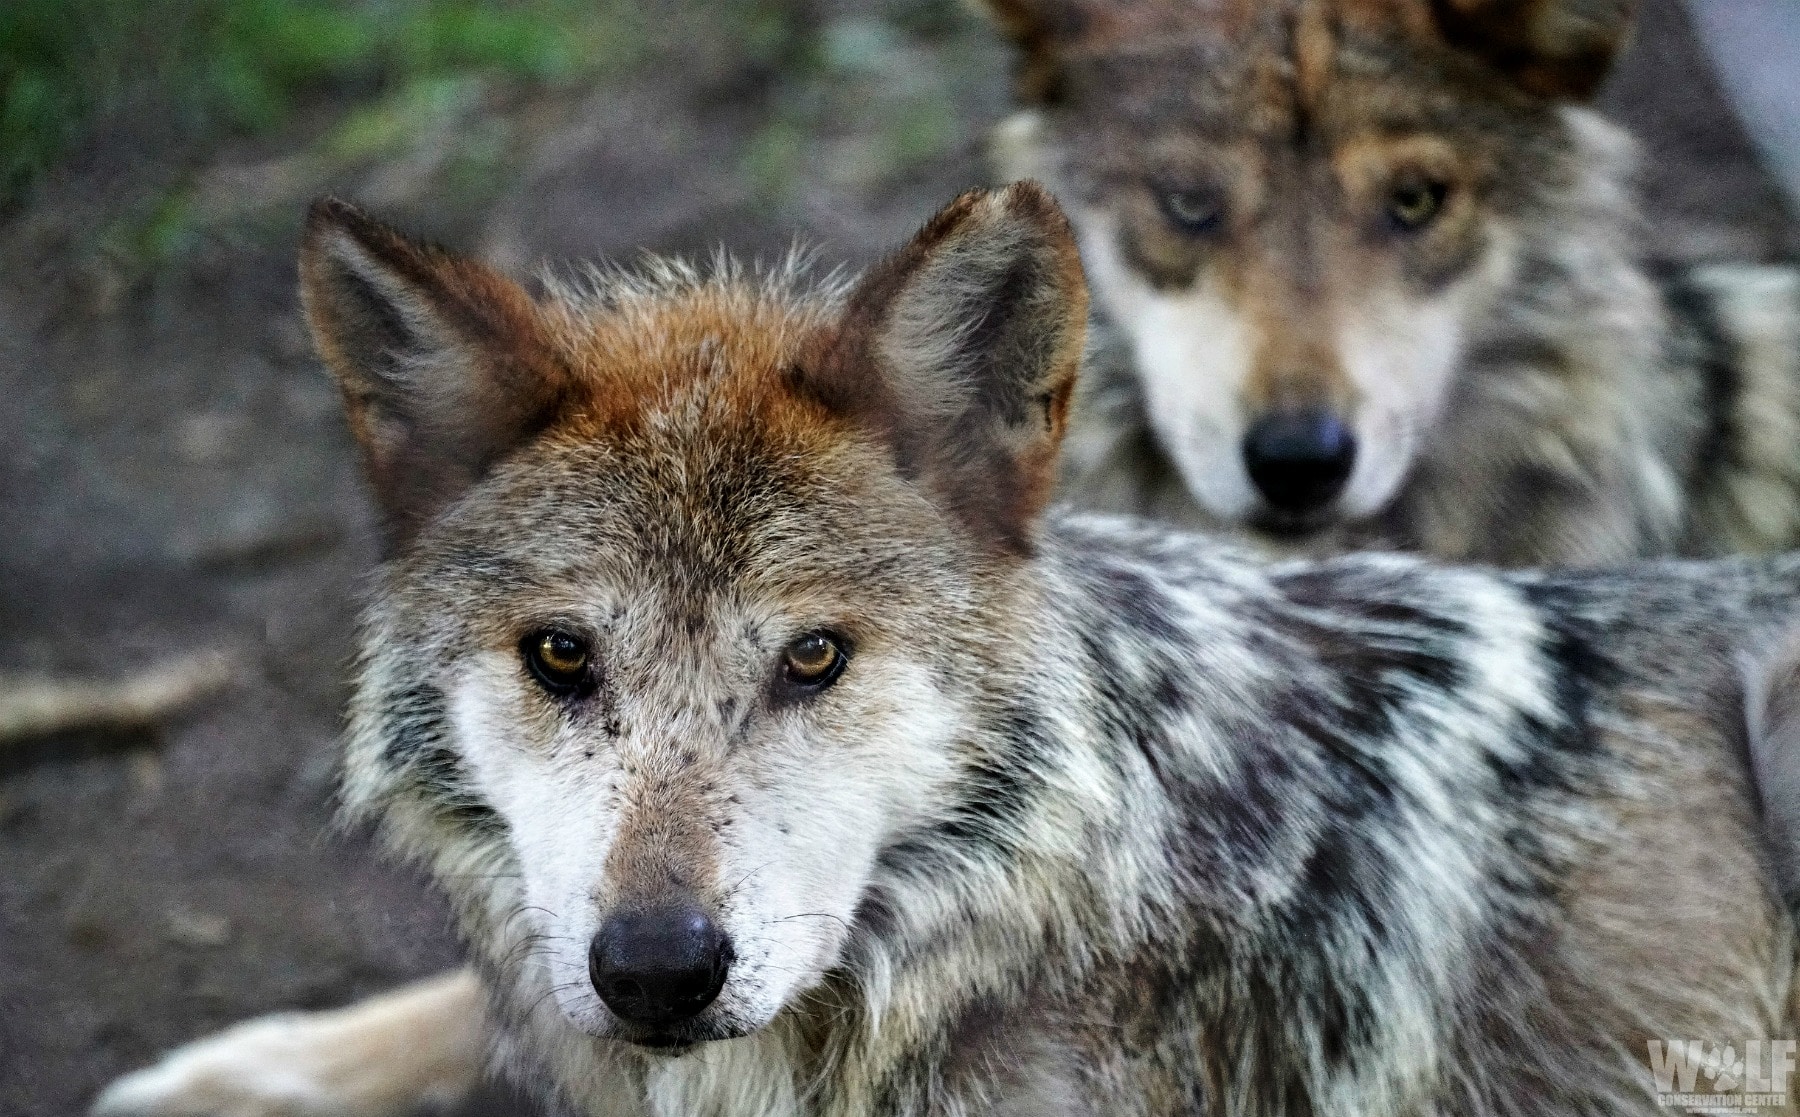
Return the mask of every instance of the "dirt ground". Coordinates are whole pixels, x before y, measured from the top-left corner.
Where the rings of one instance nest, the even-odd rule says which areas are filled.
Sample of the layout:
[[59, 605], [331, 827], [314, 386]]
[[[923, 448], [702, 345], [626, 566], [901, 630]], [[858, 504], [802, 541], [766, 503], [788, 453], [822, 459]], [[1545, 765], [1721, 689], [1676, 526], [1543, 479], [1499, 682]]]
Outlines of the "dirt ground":
[[[225, 690], [153, 732], [69, 734], [0, 751], [0, 1115], [77, 1114], [101, 1084], [175, 1044], [263, 1011], [336, 1005], [457, 962], [442, 907], [411, 873], [379, 862], [364, 836], [331, 830], [334, 747], [359, 578], [372, 564], [371, 520], [333, 392], [310, 355], [297, 317], [288, 236], [224, 240], [152, 278], [122, 281], [69, 265], [29, 223], [73, 219], [130, 179], [130, 161], [100, 159], [58, 184], [69, 193], [0, 232], [0, 673], [112, 676], [177, 653], [219, 651], [232, 668]], [[984, 180], [979, 138], [1006, 108], [1006, 55], [978, 23], [949, 9], [841, 4], [818, 6], [816, 35], [837, 61], [799, 75], [735, 60], [732, 44], [709, 40], [686, 56], [545, 99], [516, 98], [480, 110], [513, 118], [507, 180], [477, 206], [441, 206], [406, 165], [367, 168], [324, 182], [442, 239], [514, 266], [636, 250], [780, 252], [798, 235], [830, 261], [859, 262], [900, 239], [961, 187]], [[1640, 130], [1649, 145], [1651, 206], [1665, 252], [1684, 257], [1800, 257], [1800, 235], [1751, 158], [1671, 0], [1651, 0], [1641, 34], [1602, 102]], [[258, 181], [292, 166], [270, 145], [221, 153], [218, 182]], [[525, 1105], [495, 1092], [468, 1113], [526, 1114]]]

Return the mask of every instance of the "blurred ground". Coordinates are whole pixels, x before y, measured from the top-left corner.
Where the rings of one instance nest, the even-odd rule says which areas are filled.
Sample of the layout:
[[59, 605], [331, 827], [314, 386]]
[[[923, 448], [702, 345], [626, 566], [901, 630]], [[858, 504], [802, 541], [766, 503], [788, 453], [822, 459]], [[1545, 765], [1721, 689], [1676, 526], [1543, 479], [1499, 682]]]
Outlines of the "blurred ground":
[[[404, 224], [515, 267], [638, 249], [699, 252], [723, 241], [744, 254], [777, 254], [799, 235], [829, 261], [867, 261], [964, 186], [983, 180], [979, 137], [1006, 107], [1006, 54], [981, 25], [947, 0], [703, 6], [696, 1], [640, 7], [635, 49], [577, 83], [435, 82], [361, 121], [368, 142], [351, 143], [326, 114], [298, 111], [273, 132], [227, 139], [172, 168], [157, 119], [122, 114], [72, 150], [0, 232], [0, 673], [114, 675], [175, 653], [212, 649], [229, 655], [234, 681], [223, 694], [152, 734], [71, 734], [0, 755], [0, 1115], [76, 1114], [100, 1084], [176, 1043], [261, 1011], [334, 1005], [456, 961], [441, 908], [409, 873], [380, 865], [361, 836], [329, 833], [333, 749], [358, 578], [373, 560], [369, 518], [332, 391], [310, 356], [295, 310], [291, 241], [306, 196], [330, 188]], [[1652, 207], [1666, 253], [1683, 258], [1800, 256], [1800, 239], [1725, 109], [1672, 0], [1650, 0], [1642, 33], [1603, 101], [1648, 140]], [[491, 1096], [470, 1112], [525, 1113], [515, 1101]]]

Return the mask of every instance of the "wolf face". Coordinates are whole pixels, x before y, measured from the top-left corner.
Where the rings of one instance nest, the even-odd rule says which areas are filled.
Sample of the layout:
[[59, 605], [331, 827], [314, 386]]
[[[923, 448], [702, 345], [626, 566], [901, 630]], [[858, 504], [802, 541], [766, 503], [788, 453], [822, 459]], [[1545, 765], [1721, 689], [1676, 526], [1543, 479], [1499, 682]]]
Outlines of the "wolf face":
[[646, 281], [603, 276], [538, 302], [491, 270], [406, 241], [340, 203], [315, 208], [302, 261], [306, 306], [321, 348], [342, 386], [393, 549], [366, 628], [364, 673], [353, 711], [346, 797], [352, 810], [383, 814], [402, 847], [430, 850], [472, 937], [524, 995], [550, 997], [579, 1032], [666, 1048], [743, 1035], [764, 1025], [821, 979], [843, 950], [879, 850], [942, 810], [975, 680], [991, 658], [979, 615], [1011, 607], [993, 574], [1021, 561], [1048, 488], [1080, 350], [1085, 293], [1072, 238], [1046, 194], [1024, 185], [960, 200], [852, 291], [802, 290], [796, 277], [703, 279], [676, 266]]
[[1147, 0], [991, 0], [990, 8], [1026, 51], [1020, 84], [1031, 109], [1002, 130], [1005, 170], [1043, 175], [1069, 203], [1100, 305], [1129, 342], [1150, 425], [1197, 502], [1213, 519], [1290, 535], [1375, 516], [1391, 503], [1458, 390], [1458, 370], [1527, 266], [1522, 244], [1583, 189], [1584, 166], [1610, 154], [1595, 129], [1564, 106], [1592, 91], [1627, 28], [1631, 5], [1623, 0], [1299, 0], [1178, 4]]
[[[814, 469], [815, 455], [777, 437], [743, 451], [732, 473], [655, 475], [681, 466], [629, 438], [616, 450], [566, 443], [504, 468], [441, 525], [443, 540], [416, 569], [426, 590], [407, 597], [391, 640], [462, 617], [484, 621], [437, 656], [449, 727], [472, 786], [505, 823], [556, 1000], [583, 1030], [670, 1045], [739, 1035], [758, 1027], [833, 964], [879, 843], [929, 814], [956, 719], [957, 693], [927, 666], [946, 653], [937, 634], [962, 627], [956, 604], [970, 596], [966, 582], [913, 550], [943, 534], [868, 454], [842, 453], [834, 468]], [[897, 514], [870, 522], [856, 502], [898, 504]], [[489, 534], [497, 516], [508, 524], [501, 545]], [[677, 411], [709, 406], [692, 398], [671, 402]], [[879, 572], [873, 579], [855, 577], [862, 562]], [[727, 345], [715, 359], [744, 360]]]

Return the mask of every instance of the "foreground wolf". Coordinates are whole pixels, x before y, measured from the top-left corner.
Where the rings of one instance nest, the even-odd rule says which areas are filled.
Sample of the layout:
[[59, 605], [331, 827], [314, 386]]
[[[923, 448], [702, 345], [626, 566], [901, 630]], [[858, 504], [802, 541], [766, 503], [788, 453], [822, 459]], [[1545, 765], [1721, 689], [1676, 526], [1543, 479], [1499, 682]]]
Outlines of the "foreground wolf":
[[1374, 544], [1510, 565], [1606, 563], [1643, 555], [1763, 552], [1800, 545], [1800, 281], [1790, 269], [1719, 266], [1655, 279], [1643, 262], [1653, 244], [1634, 209], [1629, 138], [1583, 106], [1630, 27], [1631, 0], [984, 0], [1021, 48], [1024, 110], [998, 132], [998, 160], [1005, 175], [1046, 180], [1071, 211], [1108, 340], [1088, 379], [1066, 457], [1068, 492], [1082, 502], [1240, 532], [1262, 545], [1324, 553]]
[[1760, 657], [1800, 602], [1800, 560], [1652, 566], [1630, 574], [1505, 576], [1386, 555], [1267, 567], [1195, 537], [1114, 519], [1045, 512], [1082, 348], [1085, 290], [1072, 238], [1048, 194], [1019, 185], [962, 197], [848, 292], [670, 267], [534, 299], [488, 268], [410, 243], [340, 203], [315, 209], [304, 252], [305, 303], [321, 350], [339, 378], [393, 544], [368, 613], [349, 736], [346, 804], [434, 873], [451, 897], [479, 969], [338, 1014], [262, 1021], [189, 1050], [109, 1091], [103, 1113], [380, 1113], [467, 1087], [490, 1028], [513, 1080], [580, 1113], [686, 1115], [1627, 1114], [1660, 1112], [1646, 1060], [1649, 1041], [1793, 1036], [1795, 927], [1780, 894], [1794, 811], [1765, 839], [1751, 770], [1789, 786], [1793, 713], [1746, 679], [1793, 680]]

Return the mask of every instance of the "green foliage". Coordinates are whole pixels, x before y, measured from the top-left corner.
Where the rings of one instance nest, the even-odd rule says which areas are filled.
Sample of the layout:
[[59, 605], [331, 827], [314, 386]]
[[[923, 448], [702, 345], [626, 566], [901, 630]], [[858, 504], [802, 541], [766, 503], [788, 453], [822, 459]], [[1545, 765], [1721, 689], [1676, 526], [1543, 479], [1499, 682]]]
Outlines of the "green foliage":
[[[255, 134], [279, 128], [316, 96], [391, 105], [430, 100], [473, 75], [537, 83], [565, 83], [630, 58], [638, 40], [620, 4], [599, 0], [296, 0], [0, 0], [0, 206], [15, 199], [106, 113], [126, 100], [163, 114], [184, 134], [203, 138], [225, 133]], [[392, 120], [369, 117], [348, 130], [378, 131], [396, 126]]]

